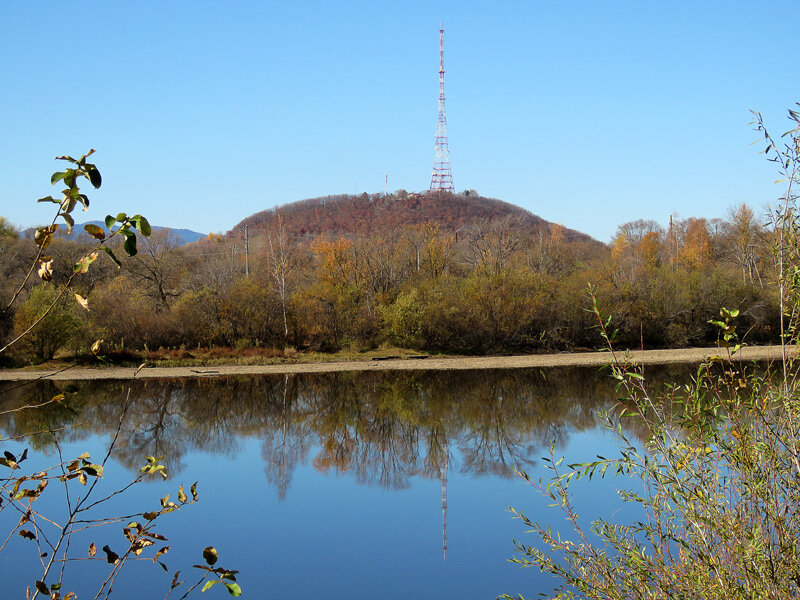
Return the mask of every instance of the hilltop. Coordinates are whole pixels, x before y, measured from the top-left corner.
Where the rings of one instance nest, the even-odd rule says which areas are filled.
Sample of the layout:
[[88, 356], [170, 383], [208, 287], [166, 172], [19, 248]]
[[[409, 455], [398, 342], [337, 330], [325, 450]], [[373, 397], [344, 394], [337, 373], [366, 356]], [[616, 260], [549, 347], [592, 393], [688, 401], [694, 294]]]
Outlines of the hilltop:
[[[390, 195], [334, 195], [297, 201], [256, 213], [244, 219], [234, 226], [232, 231], [242, 230], [246, 226], [253, 230], [276, 229], [279, 215], [284, 229], [287, 233], [298, 236], [328, 234], [340, 235], [377, 232], [395, 229], [402, 226], [435, 223], [445, 232], [453, 232], [466, 225], [483, 221], [493, 221], [507, 218], [512, 220], [515, 226], [527, 230], [548, 232], [554, 224], [522, 208], [497, 199], [483, 197], [474, 193], [454, 194], [443, 192], [431, 192], [419, 194], [400, 191]], [[565, 229], [566, 239], [594, 241], [589, 235], [570, 229]]]

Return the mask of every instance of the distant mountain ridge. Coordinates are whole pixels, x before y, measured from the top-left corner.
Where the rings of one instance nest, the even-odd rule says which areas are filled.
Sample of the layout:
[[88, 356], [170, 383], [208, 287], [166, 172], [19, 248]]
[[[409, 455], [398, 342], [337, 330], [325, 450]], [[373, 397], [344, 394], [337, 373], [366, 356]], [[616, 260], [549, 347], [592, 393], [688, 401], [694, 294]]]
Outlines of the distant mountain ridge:
[[[400, 191], [390, 195], [335, 195], [297, 201], [256, 213], [240, 221], [229, 233], [242, 230], [246, 226], [253, 230], [276, 229], [279, 214], [282, 227], [287, 233], [298, 236], [327, 234], [338, 235], [377, 232], [396, 229], [404, 226], [436, 223], [442, 231], [455, 231], [467, 225], [482, 221], [492, 221], [510, 217], [521, 229], [550, 231], [554, 224], [518, 206], [499, 200], [468, 193], [454, 194], [443, 192], [430, 192], [418, 194]], [[569, 239], [598, 242], [585, 233], [565, 228], [565, 236]]]
[[[103, 221], [95, 220], [82, 223], [76, 223], [71, 231], [68, 235], [66, 226], [62, 223], [55, 236], [72, 241], [80, 239], [90, 240], [92, 238], [84, 231], [84, 225], [90, 224], [100, 227], [108, 235], [109, 231], [105, 226]], [[163, 226], [151, 225], [152, 232], [168, 231], [174, 235], [180, 246], [195, 242], [206, 237], [206, 234], [183, 228], [174, 228]], [[22, 234], [27, 237], [32, 237], [36, 228], [29, 228]]]

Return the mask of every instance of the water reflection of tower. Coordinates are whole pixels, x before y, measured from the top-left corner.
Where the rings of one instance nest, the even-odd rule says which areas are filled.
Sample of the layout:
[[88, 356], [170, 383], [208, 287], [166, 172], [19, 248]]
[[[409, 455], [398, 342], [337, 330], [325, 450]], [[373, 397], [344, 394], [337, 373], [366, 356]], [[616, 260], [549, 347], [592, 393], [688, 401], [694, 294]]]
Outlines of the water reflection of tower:
[[447, 474], [449, 463], [449, 451], [446, 450], [443, 463], [440, 467], [440, 478], [442, 494], [442, 539], [443, 559], [446, 559], [447, 547]]

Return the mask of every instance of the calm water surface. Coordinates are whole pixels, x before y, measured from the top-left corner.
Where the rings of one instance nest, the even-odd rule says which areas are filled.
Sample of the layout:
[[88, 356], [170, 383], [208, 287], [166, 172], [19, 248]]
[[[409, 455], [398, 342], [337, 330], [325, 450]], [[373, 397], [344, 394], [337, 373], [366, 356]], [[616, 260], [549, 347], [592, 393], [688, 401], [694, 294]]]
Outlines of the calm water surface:
[[[170, 479], [141, 484], [125, 492], [94, 516], [127, 515], [160, 508], [158, 499], [198, 480], [199, 502], [158, 520], [172, 550], [163, 556], [169, 575], [149, 561], [129, 564], [115, 586], [115, 598], [163, 598], [177, 569], [188, 583], [206, 545], [217, 546], [221, 566], [240, 570], [239, 581], [247, 598], [493, 598], [502, 593], [535, 595], [553, 589], [549, 576], [511, 564], [514, 538], [533, 545], [536, 541], [506, 509], [510, 505], [566, 531], [564, 517], [511, 471], [515, 466], [545, 477], [541, 459], [552, 442], [567, 462], [591, 460], [596, 454], [613, 455], [616, 443], [596, 417], [617, 403], [613, 382], [595, 368], [499, 371], [351, 373], [79, 384], [81, 389], [67, 404], [0, 415], [0, 429], [5, 437], [71, 426], [54, 434], [36, 434], [22, 442], [6, 442], [2, 449], [18, 454], [29, 447], [28, 472], [58, 462], [57, 446], [68, 459], [89, 450], [94, 461], [101, 461], [120, 422], [121, 431], [102, 481], [102, 490], [110, 492], [131, 480], [148, 455], [165, 457]], [[14, 535], [0, 556], [3, 577], [1, 597], [21, 597], [42, 571], [34, 543]], [[611, 479], [577, 487], [576, 505], [586, 519], [628, 510], [617, 502], [614, 490], [630, 482]], [[104, 562], [80, 560], [69, 564], [63, 591], [75, 590], [81, 598], [92, 598], [110, 568]], [[48, 382], [33, 386], [4, 385], [0, 392], [2, 410], [49, 399], [65, 386]], [[83, 559], [90, 541], [124, 552], [121, 525], [89, 530], [74, 540], [72, 554]], [[49, 488], [38, 502], [40, 511], [57, 520], [63, 509], [63, 491]], [[651, 384], [689, 376], [687, 368], [650, 369]], [[14, 529], [20, 513], [0, 511], [0, 534]], [[229, 597], [219, 585], [197, 598]], [[73, 495], [86, 489], [74, 484]]]

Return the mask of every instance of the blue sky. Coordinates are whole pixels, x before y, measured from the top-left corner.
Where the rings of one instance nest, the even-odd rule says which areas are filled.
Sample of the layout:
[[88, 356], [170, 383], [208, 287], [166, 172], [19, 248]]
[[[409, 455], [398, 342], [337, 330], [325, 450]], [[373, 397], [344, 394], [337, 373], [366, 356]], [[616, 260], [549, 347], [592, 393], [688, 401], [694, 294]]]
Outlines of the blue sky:
[[21, 227], [48, 221], [51, 205], [36, 205], [34, 199], [52, 193], [48, 175], [59, 167], [52, 157], [97, 149], [95, 160], [105, 178], [85, 220], [121, 211], [143, 213], [153, 224], [223, 232], [251, 213], [298, 199], [338, 193], [382, 192], [387, 171], [390, 190], [425, 191], [430, 183], [438, 94], [438, 27], [444, 21], [448, 128], [454, 186], [518, 204], [539, 215], [608, 242], [619, 223], [644, 217], [666, 223], [668, 215], [724, 217], [729, 207], [745, 202], [758, 209], [781, 194], [773, 167], [758, 154], [749, 109], [761, 110], [775, 134], [788, 129], [784, 111], [800, 99], [796, 33], [800, 12], [799, 2], [434, 2], [212, 2], [180, 0], [88, 3], [31, 1], [5, 4], [0, 22], [0, 105], [3, 181], [0, 213]]

